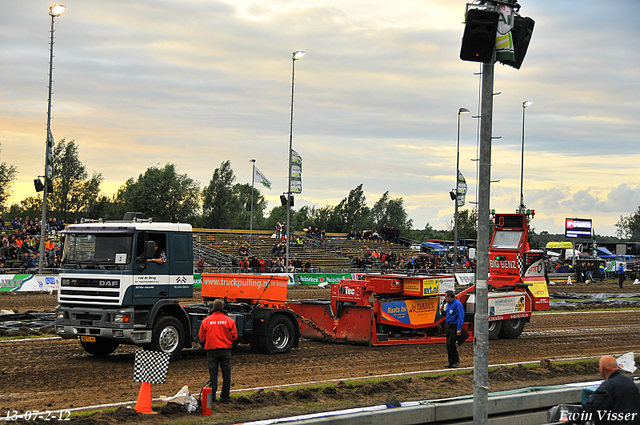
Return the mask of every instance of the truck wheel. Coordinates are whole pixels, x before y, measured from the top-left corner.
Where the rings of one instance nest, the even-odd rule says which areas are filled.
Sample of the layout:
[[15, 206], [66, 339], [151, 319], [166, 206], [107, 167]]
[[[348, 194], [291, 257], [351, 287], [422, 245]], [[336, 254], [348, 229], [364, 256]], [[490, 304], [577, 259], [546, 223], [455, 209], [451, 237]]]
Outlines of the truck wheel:
[[270, 321], [265, 338], [261, 344], [262, 348], [266, 348], [266, 353], [270, 354], [285, 353], [290, 351], [293, 345], [295, 332], [294, 327], [289, 318], [282, 315], [274, 316]]
[[112, 340], [105, 339], [101, 338], [96, 338], [96, 342], [87, 342], [81, 341], [81, 345], [86, 352], [95, 356], [104, 357], [109, 355], [114, 352], [119, 345], [119, 342]]
[[499, 333], [499, 337], [505, 339], [514, 339], [518, 337], [522, 332], [524, 328], [525, 324], [525, 318], [519, 318], [517, 319], [512, 319], [504, 320], [502, 324], [502, 328]]
[[152, 341], [149, 347], [144, 348], [169, 354], [170, 354], [170, 359], [174, 360], [179, 357], [183, 347], [185, 338], [182, 324], [174, 317], [165, 316], [158, 321], [153, 328]]
[[502, 321], [490, 321], [489, 324], [488, 328], [489, 334], [489, 340], [493, 340], [497, 339], [501, 331], [502, 327]]

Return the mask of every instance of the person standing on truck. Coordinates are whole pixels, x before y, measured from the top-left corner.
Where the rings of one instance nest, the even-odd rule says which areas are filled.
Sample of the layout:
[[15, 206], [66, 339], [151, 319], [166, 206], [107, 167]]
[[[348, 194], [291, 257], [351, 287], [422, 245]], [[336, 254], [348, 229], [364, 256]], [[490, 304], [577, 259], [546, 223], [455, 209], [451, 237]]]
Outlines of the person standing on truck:
[[152, 258], [147, 259], [148, 262], [154, 262], [158, 264], [162, 264], [166, 263], [167, 260], [165, 252], [159, 249], [159, 247], [157, 241], [154, 241], [154, 257]]
[[216, 397], [218, 380], [218, 365], [222, 372], [223, 383], [220, 398], [220, 402], [227, 403], [231, 401], [230, 395], [231, 379], [231, 350], [233, 346], [233, 342], [238, 338], [237, 330], [235, 321], [229, 317], [223, 312], [224, 302], [220, 299], [216, 299], [213, 303], [213, 313], [203, 320], [200, 327], [199, 335], [200, 341], [207, 353], [208, 366], [213, 397], [214, 402]]
[[445, 292], [445, 299], [447, 303], [444, 307], [446, 318], [446, 342], [448, 358], [448, 364], [444, 367], [451, 368], [455, 368], [460, 365], [460, 361], [456, 345], [457, 337], [462, 334], [462, 329], [465, 312], [461, 302], [455, 297], [455, 293], [451, 290]]

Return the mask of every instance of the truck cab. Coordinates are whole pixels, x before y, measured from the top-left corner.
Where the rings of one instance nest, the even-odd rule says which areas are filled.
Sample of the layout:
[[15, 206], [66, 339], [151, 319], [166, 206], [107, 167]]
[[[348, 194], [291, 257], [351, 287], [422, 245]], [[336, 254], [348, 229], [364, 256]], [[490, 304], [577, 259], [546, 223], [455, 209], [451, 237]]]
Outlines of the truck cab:
[[187, 343], [190, 347], [191, 331], [189, 317], [178, 303], [178, 298], [193, 296], [192, 228], [190, 224], [176, 223], [156, 223], [134, 215], [125, 217], [124, 221], [81, 223], [68, 226], [63, 233], [64, 240], [55, 326], [56, 333], [64, 338], [79, 338], [84, 349], [91, 354], [106, 355], [114, 351], [120, 343], [141, 345], [155, 350], [173, 352]]

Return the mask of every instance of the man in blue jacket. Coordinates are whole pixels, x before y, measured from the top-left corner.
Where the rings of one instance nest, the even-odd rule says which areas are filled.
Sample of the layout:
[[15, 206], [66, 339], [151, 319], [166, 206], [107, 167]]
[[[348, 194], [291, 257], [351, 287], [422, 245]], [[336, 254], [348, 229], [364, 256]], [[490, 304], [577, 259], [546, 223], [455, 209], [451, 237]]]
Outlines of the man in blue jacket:
[[448, 359], [448, 364], [444, 367], [453, 368], [460, 366], [460, 361], [456, 345], [457, 336], [461, 335], [465, 312], [461, 302], [455, 297], [455, 293], [451, 290], [445, 292], [445, 297], [447, 304], [445, 305], [446, 325], [446, 335]]

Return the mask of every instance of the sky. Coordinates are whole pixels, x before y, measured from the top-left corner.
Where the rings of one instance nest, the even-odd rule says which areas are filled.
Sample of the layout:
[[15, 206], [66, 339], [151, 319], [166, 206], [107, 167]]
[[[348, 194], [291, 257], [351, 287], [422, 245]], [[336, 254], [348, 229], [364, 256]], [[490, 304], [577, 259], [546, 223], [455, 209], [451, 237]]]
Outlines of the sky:
[[[303, 193], [296, 198], [296, 207], [336, 205], [361, 183], [370, 208], [388, 190], [391, 198], [402, 198], [415, 228], [450, 229], [454, 206], [448, 194], [455, 186], [458, 109], [464, 107], [473, 113], [460, 116], [460, 169], [469, 184], [466, 208], [474, 208], [479, 122], [480, 63], [459, 60], [466, 2], [455, 0], [260, 0], [109, 0], [64, 0], [68, 9], [55, 20], [52, 125], [54, 139], [74, 140], [87, 171], [104, 176], [103, 192], [110, 196], [130, 177], [136, 178], [148, 168], [172, 163], [204, 188], [221, 162], [229, 160], [239, 183], [251, 183], [251, 158], [272, 183], [272, 190], [262, 189], [270, 208], [279, 205], [279, 195], [286, 191], [292, 78], [292, 51], [303, 50], [308, 54], [295, 63], [293, 147], [303, 158]], [[640, 204], [640, 155], [638, 151], [640, 98], [640, 1], [622, 0], [612, 3], [589, 0], [521, 0], [520, 14], [535, 20], [533, 36], [521, 70], [495, 64], [492, 157], [491, 207], [498, 212], [514, 212], [519, 203], [524, 100], [532, 100], [524, 118], [524, 202], [537, 213], [532, 224], [538, 232], [563, 233], [565, 218], [591, 218], [597, 235], [615, 235], [618, 220], [637, 211]], [[0, 5], [0, 161], [18, 167], [11, 203], [35, 194], [33, 179], [44, 172], [50, 31], [49, 0], [24, 0]]]

